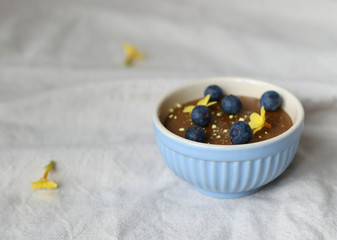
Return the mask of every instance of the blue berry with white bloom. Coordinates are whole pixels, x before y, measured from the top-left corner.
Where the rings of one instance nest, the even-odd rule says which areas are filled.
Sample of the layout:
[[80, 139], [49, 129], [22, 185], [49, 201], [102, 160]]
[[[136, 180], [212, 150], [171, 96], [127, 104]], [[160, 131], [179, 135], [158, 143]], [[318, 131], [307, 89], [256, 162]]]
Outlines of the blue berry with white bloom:
[[219, 101], [222, 97], [223, 93], [221, 88], [217, 85], [211, 85], [207, 87], [204, 92], [204, 96], [208, 95], [208, 94], [212, 95], [210, 97], [210, 101]]
[[192, 110], [191, 117], [192, 121], [196, 124], [203, 127], [208, 125], [211, 119], [211, 111], [206, 106], [202, 105], [198, 105]]
[[230, 114], [235, 114], [241, 110], [242, 104], [240, 99], [236, 96], [232, 95], [229, 95], [222, 99], [221, 106], [225, 113]]
[[232, 143], [235, 144], [244, 144], [249, 142], [252, 136], [252, 131], [248, 123], [247, 123], [243, 121], [236, 121], [230, 128], [229, 132], [229, 136]]
[[280, 107], [281, 103], [281, 98], [279, 94], [275, 91], [268, 91], [264, 93], [260, 99], [260, 104], [261, 108], [263, 105], [265, 109], [267, 111], [275, 111]]
[[204, 129], [201, 127], [196, 125], [188, 128], [185, 134], [185, 138], [194, 141], [201, 142], [205, 142], [206, 138], [206, 134]]

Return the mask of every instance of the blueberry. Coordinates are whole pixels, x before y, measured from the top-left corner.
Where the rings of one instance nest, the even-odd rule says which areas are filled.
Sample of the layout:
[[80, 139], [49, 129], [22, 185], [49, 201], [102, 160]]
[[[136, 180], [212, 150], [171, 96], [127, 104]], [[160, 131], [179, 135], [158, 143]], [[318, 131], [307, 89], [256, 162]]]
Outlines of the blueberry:
[[252, 131], [248, 123], [247, 123], [243, 121], [236, 121], [230, 128], [229, 132], [229, 136], [232, 143], [235, 144], [243, 144], [249, 142], [252, 136]]
[[191, 114], [191, 118], [194, 123], [198, 125], [203, 127], [209, 124], [211, 117], [211, 111], [206, 106], [202, 105], [197, 105], [193, 110]]
[[211, 101], [219, 101], [221, 98], [223, 94], [222, 90], [219, 86], [215, 85], [211, 85], [207, 87], [204, 92], [204, 96], [208, 95], [209, 94], [211, 95], [210, 100]]
[[280, 107], [281, 103], [281, 98], [279, 94], [275, 91], [268, 91], [264, 93], [260, 99], [260, 106], [264, 106], [265, 110], [268, 111], [275, 111]]
[[237, 97], [233, 95], [229, 95], [222, 99], [221, 106], [225, 113], [230, 114], [235, 114], [240, 111], [240, 110], [242, 106], [241, 100]]
[[205, 142], [206, 136], [205, 130], [201, 127], [196, 125], [188, 128], [185, 134], [185, 138], [194, 141], [201, 142]]

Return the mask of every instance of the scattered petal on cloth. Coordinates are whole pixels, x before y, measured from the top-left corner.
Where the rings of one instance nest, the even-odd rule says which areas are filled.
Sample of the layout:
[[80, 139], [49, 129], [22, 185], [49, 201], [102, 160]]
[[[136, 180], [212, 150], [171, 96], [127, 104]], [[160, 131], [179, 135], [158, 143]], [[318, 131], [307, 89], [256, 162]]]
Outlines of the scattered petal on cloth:
[[144, 54], [137, 49], [136, 47], [131, 45], [127, 43], [124, 43], [123, 46], [123, 48], [125, 52], [127, 55], [125, 60], [124, 63], [127, 66], [132, 66], [135, 60], [139, 60], [144, 58]]
[[49, 172], [54, 168], [55, 163], [54, 161], [50, 161], [50, 163], [44, 168], [46, 169], [44, 174], [42, 178], [40, 180], [33, 182], [31, 182], [31, 188], [34, 190], [46, 188], [50, 189], [54, 189], [57, 188], [57, 184], [54, 182], [50, 180], [47, 180]]
[[57, 184], [54, 182], [50, 180], [44, 179], [46, 178], [41, 178], [40, 180], [33, 182], [31, 182], [31, 188], [34, 190], [47, 188], [50, 189], [55, 189], [57, 188]]

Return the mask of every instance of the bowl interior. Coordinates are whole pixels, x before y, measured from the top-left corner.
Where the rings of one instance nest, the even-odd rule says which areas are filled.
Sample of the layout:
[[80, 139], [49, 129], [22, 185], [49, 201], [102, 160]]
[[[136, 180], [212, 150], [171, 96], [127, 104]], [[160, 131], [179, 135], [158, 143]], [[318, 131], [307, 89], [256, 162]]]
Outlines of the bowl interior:
[[293, 123], [293, 127], [300, 124], [303, 119], [304, 111], [303, 113], [303, 108], [299, 100], [290, 92], [278, 86], [269, 83], [256, 80], [232, 77], [225, 77], [221, 78], [212, 78], [190, 83], [182, 86], [164, 98], [164, 99], [158, 107], [157, 111], [160, 122], [163, 123], [164, 120], [169, 113], [169, 109], [175, 107], [177, 103], [182, 103], [203, 97], [204, 90], [209, 85], [215, 84], [220, 86], [223, 90], [225, 95], [233, 94], [234, 95], [244, 96], [260, 98], [265, 91], [272, 90], [277, 91], [280, 95], [282, 99], [282, 103], [281, 107], [288, 113]]

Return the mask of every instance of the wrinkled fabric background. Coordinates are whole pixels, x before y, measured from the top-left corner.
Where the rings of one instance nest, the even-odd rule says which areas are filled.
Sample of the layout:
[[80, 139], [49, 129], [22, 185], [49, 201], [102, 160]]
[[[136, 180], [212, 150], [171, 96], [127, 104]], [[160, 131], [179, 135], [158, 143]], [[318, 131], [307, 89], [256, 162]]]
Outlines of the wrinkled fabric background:
[[[336, 126], [337, 112], [337, 1], [318, 1], [286, 0], [277, 2], [264, 0], [250, 1], [206, 1], [184, 0], [162, 1], [110, 1], [106, 0], [84, 1], [0, 0], [0, 239], [337, 239], [337, 130]], [[208, 77], [229, 75], [257, 78], [283, 86], [298, 96], [304, 105], [306, 113], [305, 126], [300, 146], [292, 164], [281, 176], [254, 195], [234, 200], [221, 200], [202, 195], [174, 175], [165, 165], [156, 146], [151, 121], [154, 106], [167, 92], [185, 82]], [[60, 185], [55, 191], [48, 190], [34, 191], [30, 189], [30, 181], [38, 180], [43, 174], [43, 167], [53, 158], [56, 162], [56, 169], [49, 177]], [[146, 58], [129, 69], [123, 66], [124, 54], [121, 47], [125, 41], [135, 45], [146, 54]]]

